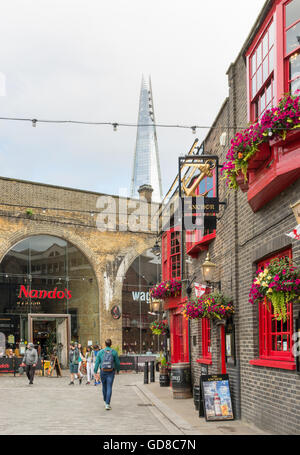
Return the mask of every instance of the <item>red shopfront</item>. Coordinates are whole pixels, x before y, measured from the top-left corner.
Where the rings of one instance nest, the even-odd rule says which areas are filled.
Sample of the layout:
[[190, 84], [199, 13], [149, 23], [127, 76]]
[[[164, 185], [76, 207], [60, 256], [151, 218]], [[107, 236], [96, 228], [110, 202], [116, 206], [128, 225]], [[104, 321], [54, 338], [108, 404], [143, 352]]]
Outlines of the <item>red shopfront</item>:
[[[170, 332], [170, 340], [171, 362], [173, 364], [185, 362], [189, 362], [189, 336], [188, 321], [182, 316], [182, 305], [185, 300], [180, 296], [167, 298], [164, 305], [164, 310], [169, 312]], [[181, 243], [179, 227], [174, 227], [162, 235], [162, 276], [163, 280], [177, 279], [180, 280], [181, 276]]]

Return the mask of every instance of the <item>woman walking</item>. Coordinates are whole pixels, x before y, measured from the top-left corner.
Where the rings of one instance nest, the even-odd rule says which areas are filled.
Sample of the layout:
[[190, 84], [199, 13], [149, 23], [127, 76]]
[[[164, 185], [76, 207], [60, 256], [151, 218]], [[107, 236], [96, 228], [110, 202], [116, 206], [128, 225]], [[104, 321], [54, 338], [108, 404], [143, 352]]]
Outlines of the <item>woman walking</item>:
[[85, 358], [83, 353], [82, 346], [81, 344], [78, 344], [79, 356], [78, 373], [79, 385], [81, 385], [83, 377], [83, 373], [84, 369], [83, 370], [84, 363], [82, 362], [85, 362]]
[[[97, 356], [101, 349], [102, 348], [97, 345], [94, 345], [93, 350], [93, 368], [95, 365]], [[96, 386], [101, 384], [100, 378], [99, 376], [98, 381], [95, 377], [95, 374], [94, 377], [94, 385]]]
[[86, 349], [86, 357], [85, 355], [86, 362], [87, 380], [86, 385], [90, 384], [93, 378], [94, 360], [94, 354], [90, 346], [89, 345]]

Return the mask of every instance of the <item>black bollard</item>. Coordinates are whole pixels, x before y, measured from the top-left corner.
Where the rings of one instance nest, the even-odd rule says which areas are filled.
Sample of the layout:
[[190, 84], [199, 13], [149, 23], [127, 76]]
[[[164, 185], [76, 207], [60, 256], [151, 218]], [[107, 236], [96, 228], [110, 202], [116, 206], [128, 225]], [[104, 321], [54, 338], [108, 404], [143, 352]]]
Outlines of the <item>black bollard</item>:
[[154, 363], [156, 362], [152, 361], [150, 363], [150, 382], [155, 382], [155, 368]]
[[149, 379], [148, 374], [149, 373], [148, 362], [145, 362], [144, 367], [144, 384], [148, 384], [149, 383]]

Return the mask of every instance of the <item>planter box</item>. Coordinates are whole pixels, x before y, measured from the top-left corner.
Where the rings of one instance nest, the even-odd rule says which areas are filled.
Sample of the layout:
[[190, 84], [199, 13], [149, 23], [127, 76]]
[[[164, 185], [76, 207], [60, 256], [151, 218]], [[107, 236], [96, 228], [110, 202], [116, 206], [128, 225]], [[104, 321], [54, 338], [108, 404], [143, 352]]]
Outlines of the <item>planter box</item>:
[[269, 159], [270, 159], [271, 155], [271, 150], [269, 142], [264, 142], [259, 145], [259, 149], [256, 153], [248, 162], [248, 170], [255, 170], [261, 167], [263, 163]]
[[[248, 202], [254, 212], [256, 212], [298, 179], [300, 178], [300, 128], [289, 132], [285, 140], [281, 138], [272, 139], [267, 143], [260, 144], [258, 152], [249, 162], [247, 177], [249, 181], [245, 183], [241, 171], [237, 177], [237, 182], [242, 191], [247, 193]], [[298, 224], [300, 224], [300, 201], [293, 207]]]
[[242, 192], [247, 192], [249, 188], [249, 185], [248, 180], [246, 183], [244, 179], [244, 174], [240, 171], [237, 176], [236, 179], [239, 186]]

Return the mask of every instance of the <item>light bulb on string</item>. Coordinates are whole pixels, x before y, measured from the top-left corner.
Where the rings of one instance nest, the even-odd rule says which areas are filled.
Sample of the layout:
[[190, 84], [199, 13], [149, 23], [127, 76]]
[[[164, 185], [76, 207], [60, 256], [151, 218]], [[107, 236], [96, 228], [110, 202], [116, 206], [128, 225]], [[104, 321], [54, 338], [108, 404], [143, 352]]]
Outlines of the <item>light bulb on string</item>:
[[117, 132], [117, 128], [118, 124], [117, 123], [113, 123], [113, 131], [116, 132]]
[[32, 119], [32, 127], [36, 127], [37, 119]]
[[192, 126], [194, 127], [191, 127], [193, 135], [194, 134], [196, 134], [196, 126]]

